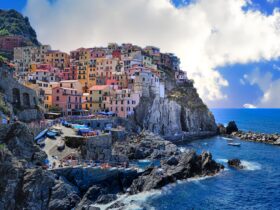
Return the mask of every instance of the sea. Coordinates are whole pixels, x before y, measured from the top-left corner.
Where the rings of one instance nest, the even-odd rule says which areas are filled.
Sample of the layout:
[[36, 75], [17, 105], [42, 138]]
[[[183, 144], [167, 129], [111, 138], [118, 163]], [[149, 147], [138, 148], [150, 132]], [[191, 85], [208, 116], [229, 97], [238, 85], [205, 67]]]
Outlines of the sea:
[[[231, 210], [243, 209], [249, 210], [253, 209], [266, 210], [275, 210], [280, 209], [280, 147], [266, 144], [235, 140], [241, 143], [241, 147], [235, 147], [227, 145], [227, 139], [222, 137], [214, 137], [209, 139], [197, 140], [181, 146], [182, 150], [193, 148], [199, 153], [205, 150], [211, 152], [215, 160], [225, 165], [225, 170], [213, 177], [196, 178], [185, 181], [181, 181], [158, 190], [147, 192], [131, 197], [123, 198], [127, 203], [126, 209], [144, 209], [167, 210], [224, 210], [222, 209]], [[235, 120], [240, 130], [253, 131], [264, 133], [280, 133], [280, 109], [214, 109], [212, 110], [217, 122], [224, 124], [231, 120]], [[227, 159], [239, 158], [245, 167], [245, 170], [238, 170], [227, 167]]]

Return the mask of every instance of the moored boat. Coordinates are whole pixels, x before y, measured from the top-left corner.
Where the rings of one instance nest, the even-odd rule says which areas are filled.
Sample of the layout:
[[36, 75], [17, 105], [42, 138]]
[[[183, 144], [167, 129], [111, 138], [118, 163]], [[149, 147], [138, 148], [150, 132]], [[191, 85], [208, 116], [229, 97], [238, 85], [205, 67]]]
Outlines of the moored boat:
[[239, 143], [229, 142], [228, 145], [233, 146], [241, 146], [241, 143]]
[[46, 136], [50, 138], [55, 139], [55, 137], [57, 134], [57, 133], [50, 131], [49, 130], [46, 134]]
[[46, 129], [42, 131], [35, 137], [34, 141], [35, 139], [36, 143], [38, 141], [44, 137], [48, 131], [48, 129]]

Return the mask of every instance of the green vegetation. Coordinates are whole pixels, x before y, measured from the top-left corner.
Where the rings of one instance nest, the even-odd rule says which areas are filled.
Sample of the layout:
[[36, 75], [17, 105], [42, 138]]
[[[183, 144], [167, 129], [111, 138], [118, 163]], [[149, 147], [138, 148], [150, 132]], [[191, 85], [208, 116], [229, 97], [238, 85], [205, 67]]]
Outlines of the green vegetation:
[[9, 109], [5, 102], [4, 103], [3, 96], [0, 95], [0, 111], [4, 113], [3, 114], [10, 116], [10, 114], [11, 114]]
[[62, 109], [61, 108], [56, 106], [53, 106], [49, 108], [50, 113], [51, 112], [60, 113], [62, 112]]
[[0, 64], [6, 62], [7, 60], [7, 58], [3, 57], [5, 56], [0, 55]]
[[5, 29], [1, 29], [0, 32], [0, 36], [3, 36], [10, 35], [9, 31], [8, 30], [4, 28]]
[[9, 35], [18, 35], [22, 36], [28, 40], [30, 40], [33, 44], [37, 45], [39, 44], [36, 33], [29, 23], [29, 19], [27, 17], [23, 17], [21, 14], [14, 10], [10, 10], [6, 11], [4, 10], [0, 10], [0, 36], [11, 34]]
[[179, 86], [170, 91], [167, 97], [171, 100], [175, 101], [180, 104], [184, 106], [186, 106], [191, 109], [199, 109], [203, 110], [207, 109], [207, 107], [200, 98], [196, 90], [193, 86], [193, 81], [189, 81], [189, 82], [182, 84]]

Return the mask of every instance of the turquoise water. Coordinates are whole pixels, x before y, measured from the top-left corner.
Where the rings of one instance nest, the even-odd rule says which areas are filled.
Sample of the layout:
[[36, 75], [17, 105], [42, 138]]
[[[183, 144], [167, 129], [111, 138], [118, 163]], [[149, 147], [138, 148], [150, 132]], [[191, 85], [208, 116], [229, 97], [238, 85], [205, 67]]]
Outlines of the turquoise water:
[[[195, 149], [200, 153], [203, 149], [211, 152], [215, 160], [225, 165], [226, 169], [217, 176], [203, 179], [194, 179], [166, 187], [160, 193], [150, 196], [143, 202], [142, 207], [144, 206], [148, 209], [152, 208], [161, 210], [162, 209], [170, 210], [177, 209], [193, 209], [198, 210], [213, 209], [254, 209], [269, 210], [280, 209], [280, 147], [276, 146], [258, 143], [235, 140], [241, 143], [241, 147], [227, 146], [227, 140], [221, 137], [215, 137], [209, 139], [199, 140], [182, 146], [182, 150], [190, 148]], [[220, 110], [222, 111], [214, 110], [215, 115], [222, 121], [236, 120], [242, 129], [251, 130], [256, 130], [262, 132], [279, 132], [279, 110]], [[228, 167], [226, 161], [232, 158], [239, 158], [246, 167], [245, 170], [236, 170]]]
[[85, 125], [73, 124], [72, 125], [73, 128], [78, 130], [81, 129], [87, 129], [89, 128]]

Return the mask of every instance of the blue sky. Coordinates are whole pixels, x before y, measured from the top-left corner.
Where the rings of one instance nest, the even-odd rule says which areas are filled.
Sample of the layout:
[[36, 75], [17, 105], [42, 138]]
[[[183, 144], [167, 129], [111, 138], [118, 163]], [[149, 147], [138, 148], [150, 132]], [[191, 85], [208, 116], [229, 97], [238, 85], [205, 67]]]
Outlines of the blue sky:
[[[276, 93], [271, 90], [271, 87], [280, 87], [280, 61], [276, 55], [276, 58], [268, 59], [251, 59], [258, 61], [250, 62], [252, 61], [240, 62], [233, 62], [233, 64], [224, 64], [221, 66], [216, 66], [215, 71], [219, 73], [221, 78], [227, 81], [228, 85], [222, 85], [221, 92], [226, 97], [209, 100], [205, 96], [205, 100], [210, 107], [232, 107], [236, 108], [243, 107], [245, 103], [260, 107], [280, 107], [277, 96], [273, 102], [273, 97]], [[38, 34], [40, 41], [45, 40], [43, 34], [44, 21], [36, 21], [36, 12], [32, 12], [32, 8], [30, 5], [26, 10], [27, 0], [0, 0], [0, 9], [15, 9], [27, 15], [31, 14], [31, 22]], [[280, 7], [280, 0], [252, 0], [252, 4], [248, 4], [242, 8], [245, 12], [255, 11], [259, 11], [265, 16], [270, 16], [276, 8]], [[195, 3], [195, 1], [185, 0], [173, 0], [173, 4], [178, 8], [187, 7], [190, 2]], [[37, 0], [30, 0], [34, 5], [39, 6], [34, 2]], [[46, 39], [47, 43], [52, 43], [52, 40]], [[269, 102], [267, 97], [271, 97]], [[172, 47], [168, 47], [167, 49], [172, 49]], [[55, 48], [59, 46], [55, 46], [51, 45]], [[265, 78], [262, 82], [262, 77]], [[130, 41], [134, 41], [133, 39], [129, 40]], [[83, 45], [84, 41], [80, 44]], [[134, 42], [137, 42], [137, 38]], [[109, 43], [112, 40], [108, 40]], [[158, 43], [154, 44], [158, 46]], [[98, 44], [102, 45], [103, 43]]]

